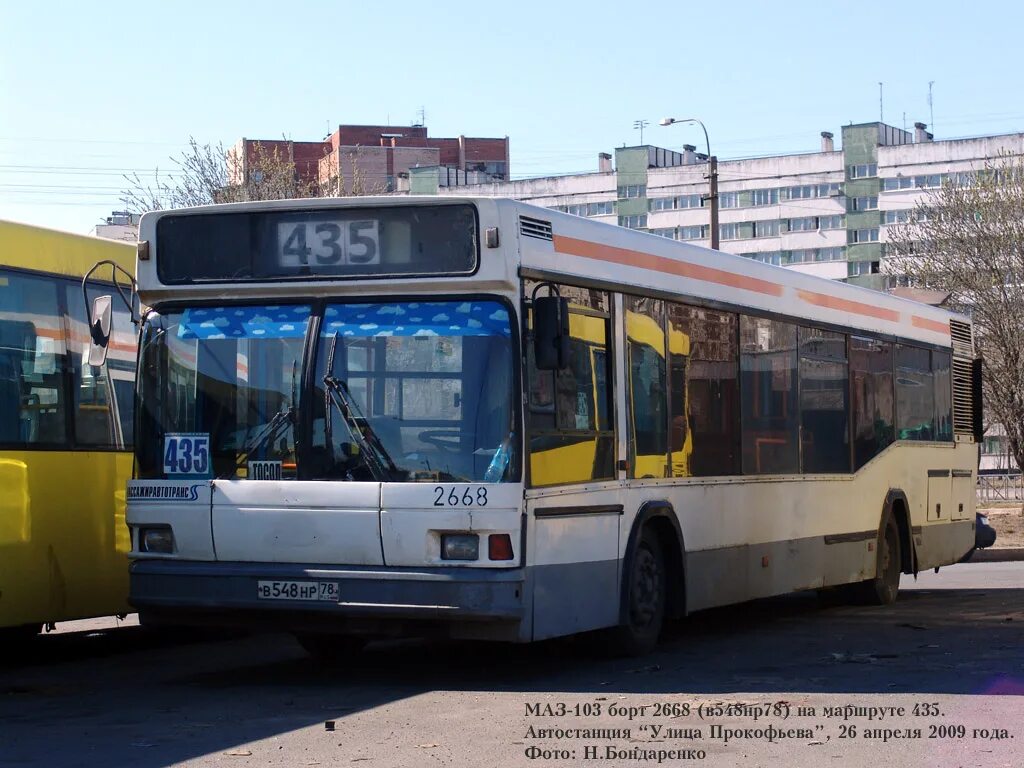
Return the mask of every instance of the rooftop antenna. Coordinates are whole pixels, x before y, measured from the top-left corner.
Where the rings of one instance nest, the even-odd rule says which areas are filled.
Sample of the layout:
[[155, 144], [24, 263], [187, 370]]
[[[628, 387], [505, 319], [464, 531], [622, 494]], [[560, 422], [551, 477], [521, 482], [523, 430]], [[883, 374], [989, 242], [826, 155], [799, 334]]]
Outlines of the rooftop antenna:
[[930, 119], [929, 126], [934, 135], [935, 130], [933, 108], [933, 86], [935, 81], [929, 81], [928, 86], [928, 96], [927, 100], [929, 108], [929, 117]]
[[646, 126], [649, 125], [649, 121], [640, 119], [642, 120], [635, 120], [633, 124], [634, 128], [640, 130], [640, 145], [643, 146], [643, 131]]
[[423, 127], [425, 124], [425, 106], [421, 106], [417, 113], [418, 122], [414, 124], [414, 127]]
[[884, 122], [883, 96], [883, 83], [878, 81], [879, 91], [880, 120], [880, 122]]

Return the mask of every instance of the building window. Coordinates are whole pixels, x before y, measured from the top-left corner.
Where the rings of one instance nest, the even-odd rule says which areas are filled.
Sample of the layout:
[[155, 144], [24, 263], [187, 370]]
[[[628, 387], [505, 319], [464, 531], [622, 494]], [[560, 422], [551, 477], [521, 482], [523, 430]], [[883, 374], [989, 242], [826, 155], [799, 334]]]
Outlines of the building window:
[[697, 208], [701, 208], [705, 206], [705, 200], [703, 196], [699, 194], [692, 194], [676, 197], [676, 207], [680, 209]]
[[778, 188], [772, 188], [770, 189], [758, 189], [752, 191], [752, 197], [751, 206], [758, 206], [772, 205], [778, 203]]
[[627, 199], [645, 197], [647, 192], [646, 185], [639, 184], [637, 185], [633, 185], [619, 186], [617, 189], [617, 195], [619, 199]]
[[879, 228], [851, 230], [848, 231], [848, 242], [852, 244], [860, 243], [877, 242], [879, 238]]
[[855, 277], [880, 273], [879, 262], [875, 261], [855, 261], [848, 264], [848, 277]]
[[841, 185], [838, 183], [827, 183], [823, 184], [794, 186], [781, 189], [781, 198], [785, 200], [804, 199], [838, 196], [841, 192]]
[[777, 266], [781, 266], [782, 262], [782, 256], [780, 251], [767, 251], [765, 252], [756, 252], [748, 255], [752, 258], [763, 263], [769, 264]]
[[850, 179], [873, 177], [877, 176], [877, 163], [870, 163], [868, 164], [857, 164], [847, 166], [847, 178]]
[[678, 236], [677, 228], [674, 227], [670, 228], [656, 228], [648, 230], [649, 234], [651, 234], [670, 239], [678, 239], [677, 234]]
[[633, 215], [623, 216], [619, 216], [618, 219], [619, 226], [628, 228], [637, 229], [647, 228], [647, 214], [635, 214]]
[[649, 201], [650, 211], [656, 211], [671, 210], [675, 208], [676, 202], [676, 198], [672, 197], [667, 197], [663, 198], [651, 198]]
[[911, 211], [907, 209], [901, 210], [889, 210], [885, 211], [885, 223], [890, 225], [907, 223], [909, 220]]
[[823, 230], [828, 230], [841, 229], [845, 227], [845, 217], [842, 215], [833, 215], [827, 216], [819, 217], [819, 228]]
[[728, 223], [726, 224], [721, 224], [719, 236], [721, 240], [739, 239], [741, 237], [740, 232], [740, 223]]
[[818, 217], [802, 217], [788, 220], [787, 230], [791, 232], [806, 231], [817, 231], [818, 227]]
[[779, 220], [766, 220], [762, 221], [753, 221], [753, 237], [757, 238], [778, 236], [779, 232]]
[[724, 209], [727, 208], [734, 208], [739, 207], [739, 192], [719, 192], [719, 207]]
[[602, 201], [604, 202], [588, 203], [586, 216], [610, 215], [614, 213], [614, 201]]
[[689, 240], [696, 240], [707, 239], [708, 235], [708, 225], [679, 226], [679, 239], [684, 241]]
[[875, 196], [865, 196], [863, 197], [853, 197], [848, 199], [848, 209], [850, 212], [876, 210], [878, 207], [878, 198]]

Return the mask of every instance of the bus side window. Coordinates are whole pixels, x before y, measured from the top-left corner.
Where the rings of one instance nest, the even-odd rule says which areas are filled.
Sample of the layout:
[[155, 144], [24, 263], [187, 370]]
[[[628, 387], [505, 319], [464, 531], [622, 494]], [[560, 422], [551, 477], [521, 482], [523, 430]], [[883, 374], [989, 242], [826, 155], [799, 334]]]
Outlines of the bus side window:
[[[531, 342], [527, 335], [527, 423], [530, 451], [530, 482], [534, 487], [614, 478], [614, 429], [611, 423], [610, 382], [611, 369], [608, 364], [609, 320], [607, 295], [599, 291], [560, 286], [560, 293], [570, 301], [570, 337], [568, 366], [558, 371], [538, 371], [534, 364]], [[531, 295], [532, 285], [528, 281], [525, 295]]]
[[63, 445], [67, 439], [64, 413], [67, 396], [64, 383], [66, 359], [65, 339], [58, 308], [57, 285], [52, 279], [17, 274], [0, 270], [0, 442], [10, 444], [40, 444]]
[[106, 366], [96, 367], [90, 366], [87, 361], [89, 333], [85, 319], [86, 311], [80, 286], [67, 282], [64, 286], [67, 305], [66, 320], [70, 342], [69, 355], [73, 379], [75, 445], [87, 447], [115, 447], [112, 416], [107, 389]]

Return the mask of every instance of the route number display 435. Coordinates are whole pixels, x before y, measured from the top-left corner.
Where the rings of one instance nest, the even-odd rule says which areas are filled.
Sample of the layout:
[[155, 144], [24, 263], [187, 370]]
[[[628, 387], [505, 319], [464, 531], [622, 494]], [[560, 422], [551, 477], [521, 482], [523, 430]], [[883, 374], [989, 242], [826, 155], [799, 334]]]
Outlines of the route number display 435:
[[185, 477], [210, 477], [209, 433], [169, 433], [165, 435], [163, 454], [163, 473], [168, 476]]
[[321, 220], [311, 221], [292, 221], [279, 223], [277, 227], [278, 261], [281, 266], [292, 269], [306, 268], [315, 273], [318, 267], [326, 268], [350, 265], [372, 265], [380, 263], [379, 232], [378, 222], [372, 219], [354, 220]]

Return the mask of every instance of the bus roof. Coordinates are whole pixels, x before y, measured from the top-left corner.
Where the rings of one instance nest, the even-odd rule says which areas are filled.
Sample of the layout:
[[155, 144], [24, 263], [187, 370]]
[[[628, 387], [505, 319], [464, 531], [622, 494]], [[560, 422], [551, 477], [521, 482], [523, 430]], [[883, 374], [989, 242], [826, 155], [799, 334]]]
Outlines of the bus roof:
[[135, 271], [136, 248], [132, 243], [60, 231], [19, 223], [0, 220], [0, 267], [11, 267], [76, 277], [83, 277], [96, 262], [106, 259], [113, 261], [133, 275]]
[[519, 217], [530, 216], [529, 236], [521, 238], [522, 266], [528, 275], [535, 270], [540, 275], [559, 273], [609, 285], [628, 292], [631, 286], [666, 295], [688, 296], [733, 307], [748, 307], [766, 312], [948, 346], [951, 339], [950, 321], [971, 324], [963, 315], [879, 291], [756, 261], [748, 258], [621, 227], [513, 201], [507, 201], [518, 208]]

